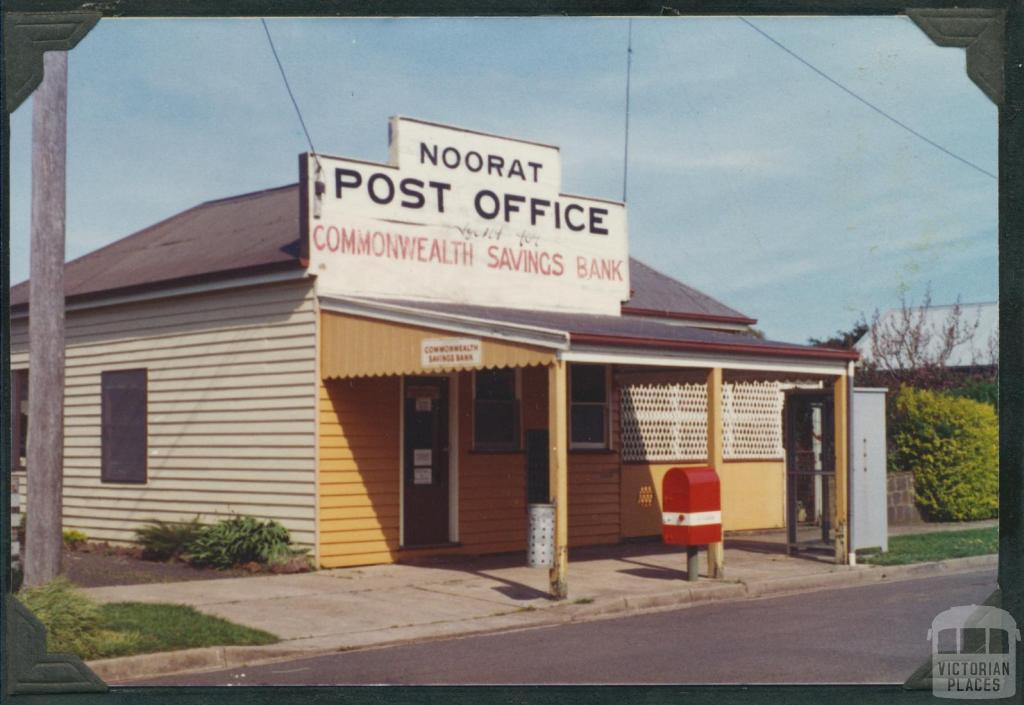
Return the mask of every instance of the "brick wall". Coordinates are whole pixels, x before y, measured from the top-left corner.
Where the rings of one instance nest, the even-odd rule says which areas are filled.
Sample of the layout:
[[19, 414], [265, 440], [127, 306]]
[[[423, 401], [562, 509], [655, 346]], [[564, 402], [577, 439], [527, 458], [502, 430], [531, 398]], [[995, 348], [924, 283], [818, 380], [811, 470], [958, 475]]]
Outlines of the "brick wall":
[[887, 500], [888, 520], [890, 524], [905, 524], [923, 521], [915, 501], [915, 489], [913, 472], [899, 472], [887, 474]]

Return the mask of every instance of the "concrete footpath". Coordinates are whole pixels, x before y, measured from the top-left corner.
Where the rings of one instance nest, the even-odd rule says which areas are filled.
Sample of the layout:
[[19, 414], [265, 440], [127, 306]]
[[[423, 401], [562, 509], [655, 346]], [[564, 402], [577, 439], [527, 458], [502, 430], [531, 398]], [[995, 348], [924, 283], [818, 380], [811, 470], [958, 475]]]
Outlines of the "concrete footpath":
[[547, 597], [547, 570], [523, 567], [523, 556], [444, 559], [412, 565], [386, 565], [318, 571], [314, 573], [94, 588], [83, 591], [99, 602], [165, 602], [189, 605], [201, 611], [276, 634], [282, 641], [268, 646], [212, 647], [93, 661], [88, 664], [103, 679], [110, 682], [189, 671], [217, 669], [334, 652], [426, 640], [539, 627], [719, 601], [746, 599], [996, 568], [996, 555], [893, 567], [841, 566], [808, 556], [788, 557], [772, 544], [727, 539], [725, 580], [685, 581], [685, 552], [658, 544], [636, 544], [574, 550], [569, 570], [570, 597], [560, 602]]

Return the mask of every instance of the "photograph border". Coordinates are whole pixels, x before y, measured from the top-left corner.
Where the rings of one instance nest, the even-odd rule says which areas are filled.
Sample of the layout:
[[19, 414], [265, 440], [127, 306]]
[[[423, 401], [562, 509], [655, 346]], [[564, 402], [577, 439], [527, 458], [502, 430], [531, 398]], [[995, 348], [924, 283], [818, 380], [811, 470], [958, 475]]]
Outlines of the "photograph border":
[[[968, 7], [956, 7], [952, 0], [922, 2], [881, 0], [765, 0], [687, 1], [667, 3], [617, 0], [433, 0], [429, 3], [320, 0], [229, 0], [185, 3], [168, 0], [7, 0], [2, 5], [4, 71], [0, 77], [0, 94], [4, 98], [0, 232], [0, 261], [10, 263], [10, 113], [29, 96], [42, 78], [42, 55], [45, 50], [71, 50], [101, 18], [142, 17], [403, 17], [426, 16], [479, 17], [517, 16], [852, 15], [908, 15], [937, 45], [964, 47], [966, 73], [998, 105], [999, 193], [998, 257], [999, 291], [999, 588], [986, 603], [1004, 607], [1019, 624], [1024, 622], [1024, 530], [1022, 526], [1024, 457], [1024, 236], [1024, 204], [1024, 0], [973, 0]], [[4, 596], [0, 609], [4, 657], [0, 661], [0, 696], [6, 704], [44, 702], [107, 705], [111, 703], [301, 703], [311, 705], [331, 702], [428, 704], [563, 703], [570, 699], [598, 703], [641, 701], [652, 703], [820, 703], [933, 702], [927, 662], [903, 684], [831, 685], [758, 685], [383, 686], [107, 687], [77, 657], [46, 653], [43, 627], [11, 595], [10, 491], [0, 492], [0, 581]], [[0, 304], [4, 314], [0, 332], [2, 424], [5, 439], [11, 434], [9, 310], [10, 272], [6, 264], [0, 274]], [[0, 453], [4, 478], [11, 478], [9, 453]], [[1017, 650], [1017, 675], [1024, 674], [1024, 650]], [[1023, 701], [1020, 680], [1014, 702]]]

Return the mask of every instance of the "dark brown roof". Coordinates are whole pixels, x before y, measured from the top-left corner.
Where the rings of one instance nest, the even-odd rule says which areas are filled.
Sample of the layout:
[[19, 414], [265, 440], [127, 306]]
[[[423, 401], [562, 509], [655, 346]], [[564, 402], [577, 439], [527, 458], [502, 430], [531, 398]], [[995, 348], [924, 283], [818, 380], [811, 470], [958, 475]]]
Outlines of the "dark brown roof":
[[859, 356], [855, 351], [810, 346], [762, 339], [748, 333], [721, 331], [681, 324], [664, 319], [538, 311], [393, 299], [361, 299], [365, 301], [401, 306], [410, 309], [567, 332], [573, 345], [582, 344], [615, 347], [628, 347], [756, 354], [824, 359], [856, 360]]
[[[71, 300], [103, 294], [126, 293], [141, 289], [299, 266], [299, 187], [293, 184], [281, 187], [203, 203], [72, 261], [65, 267], [65, 295]], [[704, 294], [632, 258], [630, 264], [632, 299], [622, 307], [624, 312], [658, 317], [681, 318], [739, 323], [755, 323], [752, 319]], [[11, 288], [11, 306], [22, 306], [28, 302], [28, 282], [23, 282]]]
[[[67, 263], [65, 270], [65, 294], [69, 299], [99, 294], [124, 293], [157, 285], [177, 284], [299, 266], [299, 203], [296, 185], [290, 185], [230, 198], [203, 203]], [[29, 287], [27, 280], [11, 288], [10, 298], [11, 307], [28, 303]]]
[[630, 266], [630, 278], [632, 293], [630, 300], [622, 306], [623, 313], [651, 316], [727, 322], [753, 325], [756, 321], [697, 290], [672, 278], [631, 257]]

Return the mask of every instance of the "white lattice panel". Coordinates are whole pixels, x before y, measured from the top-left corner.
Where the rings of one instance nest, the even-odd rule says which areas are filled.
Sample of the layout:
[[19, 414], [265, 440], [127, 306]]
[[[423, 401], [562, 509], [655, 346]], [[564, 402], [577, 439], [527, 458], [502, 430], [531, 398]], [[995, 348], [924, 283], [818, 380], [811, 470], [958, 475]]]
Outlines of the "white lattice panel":
[[706, 386], [702, 384], [658, 384], [654, 385], [630, 385], [623, 388], [621, 398], [621, 435], [623, 460], [627, 462], [700, 459], [707, 457], [707, 427], [708, 399]]
[[725, 383], [722, 390], [723, 424], [723, 455], [724, 459], [783, 458], [782, 417], [784, 398], [780, 383], [776, 381]]

